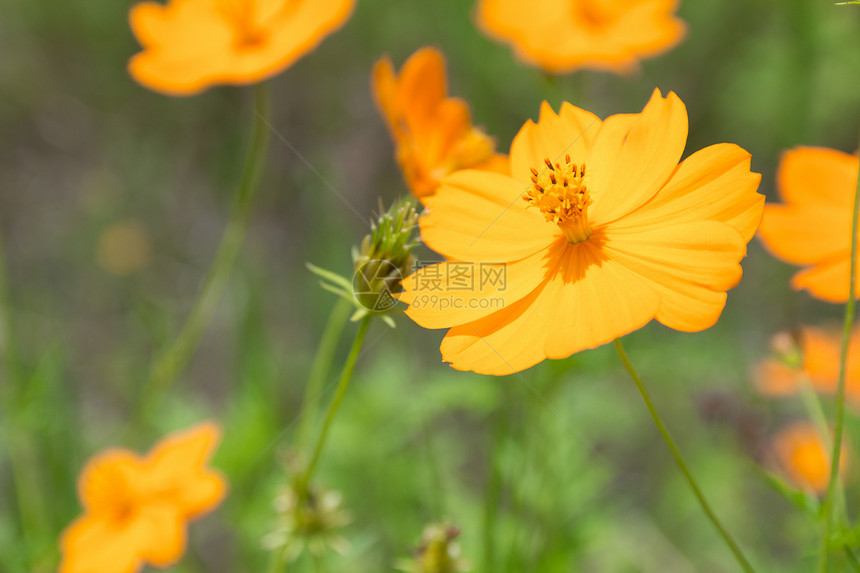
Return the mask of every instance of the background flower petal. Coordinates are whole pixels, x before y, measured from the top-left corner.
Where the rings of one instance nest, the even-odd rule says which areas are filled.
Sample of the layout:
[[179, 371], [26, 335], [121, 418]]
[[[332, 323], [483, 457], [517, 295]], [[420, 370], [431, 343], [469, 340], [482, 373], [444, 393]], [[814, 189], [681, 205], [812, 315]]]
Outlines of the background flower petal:
[[853, 192], [856, 186], [858, 174], [858, 156], [827, 148], [799, 146], [783, 153], [777, 172], [777, 185], [780, 196], [785, 202], [799, 204], [805, 207], [811, 204], [826, 204], [849, 209], [853, 202]]

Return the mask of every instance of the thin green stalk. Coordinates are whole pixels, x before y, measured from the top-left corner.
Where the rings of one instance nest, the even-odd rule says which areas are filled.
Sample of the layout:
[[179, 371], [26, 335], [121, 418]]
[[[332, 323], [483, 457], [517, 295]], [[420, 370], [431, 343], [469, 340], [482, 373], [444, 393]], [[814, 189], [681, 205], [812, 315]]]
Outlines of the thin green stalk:
[[496, 541], [498, 530], [496, 526], [499, 506], [501, 502], [503, 487], [503, 476], [498, 465], [498, 461], [505, 435], [506, 420], [508, 411], [506, 406], [493, 413], [493, 437], [488, 459], [489, 469], [488, 482], [486, 486], [482, 531], [483, 535], [483, 550], [484, 554], [483, 571], [495, 571]]
[[[819, 432], [825, 447], [828, 450], [832, 448], [832, 441], [828, 422], [820, 400], [808, 377], [802, 372], [799, 378], [799, 382], [801, 397], [808, 414]], [[838, 518], [843, 519], [847, 518], [847, 510], [845, 504], [845, 495], [843, 485], [841, 481], [837, 483], [836, 498], [836, 507], [838, 510]]]
[[319, 409], [318, 402], [323, 391], [323, 386], [327, 378], [332, 360], [342, 331], [349, 317], [352, 306], [348, 300], [339, 297], [326, 323], [312, 366], [304, 393], [303, 401], [299, 413], [300, 421], [296, 436], [296, 444], [300, 447], [304, 447], [310, 439], [311, 434], [316, 424]]
[[4, 246], [0, 235], [0, 340], [6, 374], [6, 378], [0, 385], [0, 414], [2, 418], [0, 428], [5, 436], [3, 441], [6, 445], [19, 512], [24, 544], [29, 560], [34, 559], [33, 551], [40, 534], [45, 531], [47, 519], [43, 493], [40, 488], [38, 449], [30, 435], [25, 431], [19, 431], [15, 426], [17, 407], [20, 392], [24, 387], [24, 376], [21, 364], [17, 335], [10, 304], [11, 299], [7, 271]]
[[373, 315], [368, 314], [361, 320], [352, 346], [343, 369], [336, 392], [328, 408], [319, 433], [310, 459], [304, 470], [297, 481], [297, 492], [300, 497], [307, 491], [307, 487], [323, 450], [333, 421], [348, 388], [357, 359], [360, 353], [363, 342]]
[[822, 555], [819, 569], [821, 573], [826, 573], [829, 566], [829, 543], [833, 519], [833, 506], [839, 480], [839, 472], [844, 424], [846, 370], [849, 345], [855, 312], [856, 300], [856, 269], [858, 222], [858, 212], [860, 212], [860, 172], [858, 172], [858, 179], [855, 193], [852, 217], [851, 238], [849, 287], [847, 301], [845, 307], [844, 325], [840, 357], [839, 375], [836, 396], [836, 405], [833, 446], [831, 457], [831, 467], [828, 488], [822, 509], [824, 517], [824, 526], [822, 544]]
[[742, 569], [747, 573], [753, 573], [754, 569], [746, 558], [738, 545], [721, 523], [707, 501], [689, 469], [675, 442], [657, 411], [649, 394], [623, 347], [620, 339], [615, 339], [614, 344], [621, 361], [636, 385], [651, 416], [703, 510], [730, 549]]
[[844, 552], [846, 556], [846, 559], [850, 566], [853, 571], [860, 573], [860, 564], [857, 559], [850, 547], [844, 545]]
[[139, 414], [145, 420], [148, 414], [156, 408], [176, 378], [186, 366], [198, 344], [203, 331], [214, 311], [237, 258], [246, 233], [254, 198], [258, 189], [268, 148], [270, 133], [266, 120], [269, 114], [269, 97], [265, 84], [257, 84], [254, 89], [254, 123], [249, 147], [240, 181], [232, 207], [230, 218], [202, 287], [182, 328], [176, 338], [154, 361], [150, 371]]

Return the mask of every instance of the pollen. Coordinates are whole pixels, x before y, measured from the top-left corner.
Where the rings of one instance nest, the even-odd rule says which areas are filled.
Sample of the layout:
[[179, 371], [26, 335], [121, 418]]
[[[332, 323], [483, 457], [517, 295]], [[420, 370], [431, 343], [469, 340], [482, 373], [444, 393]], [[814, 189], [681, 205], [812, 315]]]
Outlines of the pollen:
[[569, 155], [565, 155], [563, 162], [554, 162], [545, 157], [542, 169], [531, 168], [531, 185], [522, 198], [531, 206], [538, 208], [545, 217], [546, 221], [557, 224], [563, 231], [569, 243], [575, 244], [587, 240], [592, 233], [587, 214], [587, 207], [593, 203], [585, 183], [586, 169], [585, 164], [578, 165], [572, 162]]

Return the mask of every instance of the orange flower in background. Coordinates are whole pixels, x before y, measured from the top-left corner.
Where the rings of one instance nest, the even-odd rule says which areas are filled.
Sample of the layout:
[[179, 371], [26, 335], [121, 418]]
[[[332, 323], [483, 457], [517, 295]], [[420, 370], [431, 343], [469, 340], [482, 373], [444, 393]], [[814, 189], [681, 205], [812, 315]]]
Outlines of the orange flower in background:
[[247, 84], [256, 83], [277, 74], [314, 49], [328, 35], [344, 24], [352, 12], [355, 0], [201, 0], [170, 0], [167, 5], [151, 2], [141, 2], [130, 10], [130, 26], [144, 50], [130, 59], [129, 70], [133, 78], [146, 87], [170, 95], [192, 95], [216, 84]]
[[[817, 494], [824, 494], [828, 487], [831, 462], [830, 453], [819, 432], [813, 425], [807, 422], [797, 422], [780, 430], [771, 442], [770, 447], [778, 465], [792, 484], [799, 488]], [[844, 446], [840, 458], [840, 473], [844, 479], [848, 462], [848, 451]]]
[[[784, 153], [777, 172], [777, 187], [783, 204], [767, 204], [759, 235], [766, 249], [783, 261], [808, 267], [793, 276], [791, 286], [796, 290], [806, 289], [812, 296], [828, 302], [843, 303], [847, 301], [849, 288], [852, 211], [858, 176], [858, 157], [827, 148], [799, 147]], [[860, 297], [859, 281], [855, 295]]]
[[723, 309], [727, 293], [741, 278], [740, 262], [760, 220], [764, 198], [756, 192], [761, 176], [750, 172], [750, 154], [733, 144], [717, 144], [695, 153], [678, 165], [688, 136], [686, 107], [673, 92], [664, 99], [657, 89], [641, 113], [616, 115], [602, 121], [591, 113], [564, 103], [558, 115], [544, 102], [537, 125], [529, 120], [517, 134], [510, 149], [510, 175], [474, 170], [459, 171], [444, 179], [435, 195], [427, 201], [428, 214], [419, 221], [425, 244], [453, 261], [425, 267], [404, 280], [401, 300], [410, 304], [407, 315], [426, 328], [450, 328], [441, 346], [443, 359], [457, 369], [500, 375], [520, 371], [547, 358], [562, 358], [580, 350], [596, 347], [641, 327], [653, 319], [680, 331], [698, 331], [715, 324]]
[[[819, 393], [832, 394], [836, 392], [838, 377], [842, 334], [839, 328], [828, 329], [806, 326], [800, 326], [793, 342], [788, 334], [779, 334], [774, 339], [778, 355], [760, 362], [753, 370], [753, 382], [760, 393], [770, 396], [791, 396], [799, 392], [804, 379]], [[846, 375], [846, 396], [855, 406], [860, 407], [860, 328], [855, 328], [850, 339]]]
[[477, 24], [486, 34], [500, 42], [511, 44], [519, 60], [552, 73], [565, 73], [581, 68], [604, 70], [621, 74], [633, 72], [638, 66], [639, 60], [664, 53], [679, 43], [685, 35], [685, 23], [674, 16], [677, 0], [534, 0], [528, 3], [517, 0], [480, 0], [477, 7]]
[[413, 54], [404, 64], [398, 77], [389, 58], [378, 60], [373, 72], [372, 87], [377, 104], [385, 119], [396, 146], [396, 157], [410, 190], [422, 201], [436, 190], [440, 179], [454, 171], [466, 168], [487, 169], [504, 172], [507, 168], [506, 156], [495, 154], [495, 142], [481, 130], [472, 126], [468, 106], [462, 99], [446, 97], [448, 92], [444, 55], [434, 48], [422, 48]]
[[60, 542], [63, 557], [59, 573], [131, 573], [140, 570], [144, 563], [163, 568], [177, 561], [185, 551], [187, 521], [210, 511], [224, 498], [227, 486], [223, 477], [206, 466], [220, 438], [220, 431], [214, 423], [206, 422], [164, 437], [143, 459], [129, 450], [109, 449], [89, 459], [79, 478], [77, 490], [85, 513], [64, 530]]

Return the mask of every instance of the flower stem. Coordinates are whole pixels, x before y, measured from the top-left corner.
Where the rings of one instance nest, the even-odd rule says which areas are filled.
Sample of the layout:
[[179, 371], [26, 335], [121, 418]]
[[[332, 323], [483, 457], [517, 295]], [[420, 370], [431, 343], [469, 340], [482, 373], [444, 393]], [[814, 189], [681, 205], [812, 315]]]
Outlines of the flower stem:
[[615, 348], [623, 365], [636, 385], [650, 414], [663, 438], [670, 450], [683, 474], [705, 513], [730, 549], [741, 567], [747, 573], [753, 573], [754, 570], [736, 542], [720, 522], [697, 484], [676, 444], [655, 407], [651, 398], [640, 377], [631, 362], [619, 338], [614, 341]]
[[345, 299], [339, 297], [326, 323], [321, 340], [317, 349], [304, 393], [303, 401], [299, 413], [301, 420], [296, 436], [296, 443], [299, 448], [306, 445], [316, 424], [319, 408], [316, 404], [320, 399], [338, 341], [353, 306]]
[[856, 300], [856, 264], [858, 240], [858, 211], [860, 211], [860, 171], [858, 171], [858, 177], [853, 206], [851, 236], [849, 289], [845, 307], [844, 324], [840, 356], [839, 373], [836, 397], [836, 408], [830, 474], [828, 488], [822, 509], [824, 523], [822, 543], [822, 552], [819, 571], [825, 573], [829, 567], [829, 543], [833, 521], [834, 500], [840, 478], [839, 472], [844, 424], [846, 371], [850, 339], [854, 320]]
[[24, 389], [25, 379], [21, 363], [16, 330], [12, 315], [4, 245], [0, 236], [0, 347], [7, 376], [0, 385], [0, 435], [6, 446], [20, 517], [23, 544], [28, 559], [36, 559], [35, 550], [38, 540], [48, 527], [46, 509], [43, 502], [44, 493], [40, 488], [40, 464], [37, 445], [29, 432], [15, 427], [20, 393]]
[[[329, 431], [350, 383], [355, 364], [360, 352], [372, 315], [368, 314], [361, 320], [352, 346], [343, 369], [335, 395], [330, 403], [317, 438], [310, 460], [296, 482], [296, 489], [299, 496], [303, 496], [307, 491], [308, 485], [323, 450]], [[301, 507], [301, 501], [296, 505]]]
[[266, 119], [269, 114], [269, 98], [265, 84], [257, 84], [254, 89], [254, 121], [252, 134], [241, 178], [231, 210], [230, 218], [202, 287], [179, 334], [173, 341], [153, 362], [138, 416], [145, 421], [149, 413], [155, 410], [175, 379], [186, 366], [198, 344], [203, 331], [216, 307], [238, 255], [247, 230], [251, 209], [260, 181], [267, 152], [270, 135]]

